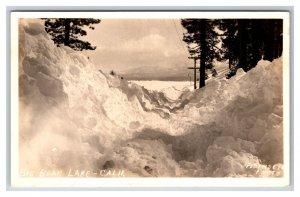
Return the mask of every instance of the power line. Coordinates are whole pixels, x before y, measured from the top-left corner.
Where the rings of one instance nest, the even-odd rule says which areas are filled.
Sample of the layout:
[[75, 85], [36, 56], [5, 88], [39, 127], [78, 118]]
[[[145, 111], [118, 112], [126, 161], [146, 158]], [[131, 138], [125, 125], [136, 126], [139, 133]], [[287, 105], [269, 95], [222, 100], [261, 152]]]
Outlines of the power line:
[[175, 31], [176, 29], [177, 36], [182, 47], [184, 51], [187, 55], [188, 57], [189, 55], [186, 50], [186, 49], [181, 40], [180, 37], [176, 24], [173, 18], [172, 20], [173, 24], [175, 27]]

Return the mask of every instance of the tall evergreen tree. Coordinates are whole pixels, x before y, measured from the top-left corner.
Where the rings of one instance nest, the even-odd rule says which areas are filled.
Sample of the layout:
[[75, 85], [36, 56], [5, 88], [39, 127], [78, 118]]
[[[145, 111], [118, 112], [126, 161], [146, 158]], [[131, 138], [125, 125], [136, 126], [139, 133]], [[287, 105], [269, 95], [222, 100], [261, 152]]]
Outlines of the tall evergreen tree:
[[216, 46], [218, 42], [217, 34], [214, 30], [214, 20], [206, 19], [182, 19], [181, 22], [182, 26], [188, 31], [184, 34], [183, 41], [187, 43], [189, 52], [191, 56], [200, 60], [200, 71], [199, 88], [205, 87], [206, 69], [211, 69], [213, 66], [213, 62], [214, 58], [218, 58], [220, 54], [218, 50], [219, 50]]
[[238, 28], [238, 20], [236, 19], [221, 19], [216, 21], [216, 23], [218, 27], [223, 33], [221, 37], [222, 43], [222, 60], [228, 60], [229, 62], [229, 69], [232, 69], [236, 67], [238, 58], [238, 41], [237, 37], [238, 31], [237, 26]]
[[64, 45], [78, 51], [87, 50], [95, 50], [96, 48], [97, 47], [91, 45], [91, 43], [79, 39], [80, 36], [84, 36], [87, 35], [87, 31], [83, 29], [84, 25], [93, 30], [94, 29], [93, 25], [96, 24], [100, 23], [100, 19], [84, 18], [46, 18], [44, 23], [46, 32], [50, 35], [51, 35], [52, 39], [57, 46]]
[[236, 68], [241, 68], [245, 71], [247, 71], [251, 68], [250, 64], [252, 57], [252, 33], [250, 29], [252, 28], [250, 20], [246, 19], [241, 20], [239, 19], [222, 19], [217, 21], [219, 21], [218, 28], [224, 32], [222, 38], [223, 58], [229, 60], [229, 67], [234, 76]]
[[264, 46], [263, 51], [264, 59], [267, 60], [271, 61], [275, 58], [279, 58], [282, 54], [283, 46], [283, 39], [282, 35], [283, 31], [283, 20], [281, 19], [265, 19], [263, 20], [262, 21], [262, 31], [264, 32], [263, 37], [264, 41], [263, 46]]
[[229, 67], [231, 70], [227, 77], [229, 78], [235, 74], [237, 68], [242, 68], [246, 72], [256, 66], [257, 62], [263, 57], [267, 60], [271, 61], [275, 58], [278, 58], [282, 53], [282, 20], [272, 19], [223, 19], [217, 20], [218, 28], [224, 32], [222, 38], [223, 58], [229, 60]]

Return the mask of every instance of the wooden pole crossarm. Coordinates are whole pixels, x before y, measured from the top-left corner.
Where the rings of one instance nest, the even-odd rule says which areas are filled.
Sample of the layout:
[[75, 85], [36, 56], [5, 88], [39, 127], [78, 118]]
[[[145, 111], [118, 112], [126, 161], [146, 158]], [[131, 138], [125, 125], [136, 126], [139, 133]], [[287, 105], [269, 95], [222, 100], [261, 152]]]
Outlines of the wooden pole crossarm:
[[196, 60], [197, 59], [201, 59], [198, 57], [188, 57], [188, 59], [192, 59]]
[[186, 69], [200, 69], [200, 67], [189, 67]]

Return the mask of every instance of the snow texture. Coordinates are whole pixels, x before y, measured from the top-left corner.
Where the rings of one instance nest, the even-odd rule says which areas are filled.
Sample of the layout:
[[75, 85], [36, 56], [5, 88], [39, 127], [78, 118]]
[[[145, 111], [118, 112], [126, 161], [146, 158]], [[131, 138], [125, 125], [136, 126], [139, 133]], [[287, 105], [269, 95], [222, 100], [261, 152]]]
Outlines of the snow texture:
[[188, 83], [184, 86], [169, 85], [172, 89], [165, 87], [159, 91], [146, 89], [134, 82], [128, 82], [118, 77], [103, 73], [85, 56], [66, 47], [56, 47], [44, 30], [41, 24], [20, 20], [19, 31], [19, 89], [20, 129], [19, 133], [20, 171], [45, 169], [52, 170], [84, 169], [99, 170], [106, 168], [109, 162], [115, 168], [126, 170], [126, 177], [264, 177], [283, 176], [283, 150], [282, 58], [270, 62], [261, 60], [255, 68], [246, 73], [240, 70], [229, 80], [222, 78], [211, 79], [203, 89], [193, 91]]

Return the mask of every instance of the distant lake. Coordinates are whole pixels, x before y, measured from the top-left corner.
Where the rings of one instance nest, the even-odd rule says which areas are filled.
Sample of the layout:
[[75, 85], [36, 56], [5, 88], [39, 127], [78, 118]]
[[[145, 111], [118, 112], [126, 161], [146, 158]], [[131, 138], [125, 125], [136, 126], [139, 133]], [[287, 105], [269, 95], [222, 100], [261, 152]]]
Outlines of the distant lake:
[[161, 92], [163, 92], [165, 96], [169, 98], [170, 99], [174, 100], [178, 99], [181, 94], [182, 94], [183, 90], [190, 89], [188, 90], [193, 90], [193, 82], [185, 81], [159, 81], [155, 80], [151, 81], [147, 80], [148, 81], [129, 81], [135, 83], [149, 90], [153, 90]]
[[185, 81], [165, 81], [151, 80], [141, 81], [143, 80], [138, 81], [134, 80], [135, 81], [131, 81], [149, 90], [153, 90], [160, 91], [165, 89], [172, 88], [172, 87], [178, 90], [181, 90], [187, 87], [189, 88], [189, 87], [193, 88], [193, 82]]

